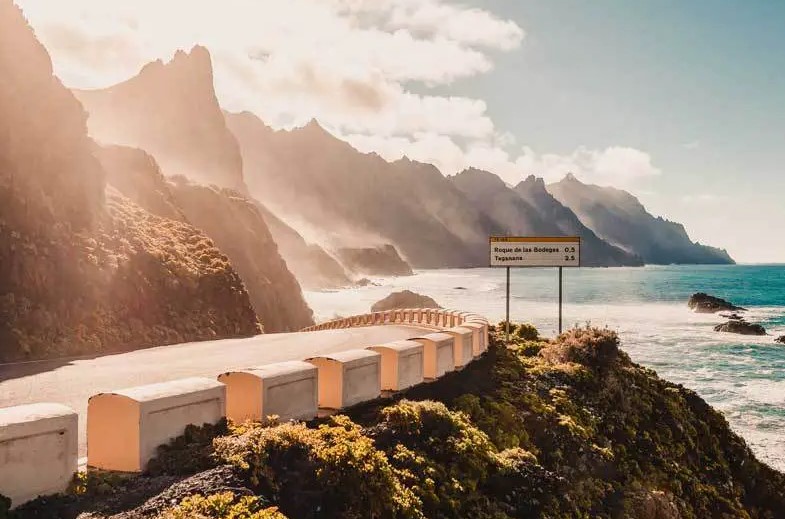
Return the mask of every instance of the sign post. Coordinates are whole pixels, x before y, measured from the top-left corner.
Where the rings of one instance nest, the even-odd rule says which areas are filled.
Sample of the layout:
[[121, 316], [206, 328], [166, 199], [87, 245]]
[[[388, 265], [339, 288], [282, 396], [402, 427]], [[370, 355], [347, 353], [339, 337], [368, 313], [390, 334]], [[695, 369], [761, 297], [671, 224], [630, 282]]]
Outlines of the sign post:
[[505, 267], [507, 272], [506, 281], [506, 332], [508, 342], [510, 337], [509, 325], [510, 319], [510, 269], [514, 267], [558, 267], [558, 294], [559, 298], [558, 319], [558, 330], [560, 335], [563, 330], [563, 267], [580, 267], [580, 237], [574, 236], [546, 237], [526, 237], [492, 236], [490, 240], [490, 267]]
[[510, 267], [506, 267], [506, 312], [505, 327], [506, 339], [508, 343], [510, 339]]

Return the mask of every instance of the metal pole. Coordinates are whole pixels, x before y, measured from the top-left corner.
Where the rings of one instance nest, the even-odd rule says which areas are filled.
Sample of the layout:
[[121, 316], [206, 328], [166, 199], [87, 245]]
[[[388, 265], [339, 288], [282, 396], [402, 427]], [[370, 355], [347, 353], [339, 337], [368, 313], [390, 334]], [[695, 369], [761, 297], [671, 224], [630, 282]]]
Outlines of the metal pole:
[[559, 299], [558, 322], [558, 329], [560, 335], [562, 332], [562, 315], [563, 293], [563, 267], [559, 266]]
[[506, 267], [506, 318], [505, 323], [506, 341], [509, 342], [510, 340], [510, 267]]

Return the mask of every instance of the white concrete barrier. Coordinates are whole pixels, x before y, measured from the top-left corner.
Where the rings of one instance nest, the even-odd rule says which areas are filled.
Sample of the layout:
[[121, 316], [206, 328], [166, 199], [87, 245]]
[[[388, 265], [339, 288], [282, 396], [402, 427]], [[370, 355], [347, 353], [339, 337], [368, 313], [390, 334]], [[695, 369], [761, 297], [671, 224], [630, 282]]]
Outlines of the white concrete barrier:
[[299, 361], [288, 361], [228, 372], [219, 376], [218, 380], [226, 385], [226, 417], [238, 423], [250, 420], [259, 421], [273, 415], [278, 416], [280, 420], [310, 420], [316, 416], [318, 405], [318, 369], [310, 363]]
[[443, 333], [450, 335], [454, 338], [454, 358], [455, 368], [458, 369], [463, 367], [473, 359], [472, 330], [467, 328], [459, 327], [453, 327], [443, 331]]
[[78, 466], [78, 414], [64, 405], [48, 403], [38, 403], [0, 409], [0, 493], [12, 499], [12, 507], [16, 507], [41, 495], [57, 494], [66, 491]]
[[423, 372], [424, 362], [424, 349], [422, 344], [412, 341], [402, 340], [369, 347], [365, 349], [375, 351], [381, 355], [381, 386], [383, 390], [402, 390], [422, 382], [424, 378]]
[[423, 345], [424, 362], [423, 363], [423, 374], [426, 379], [435, 379], [441, 377], [446, 373], [454, 370], [454, 340], [452, 336], [444, 333], [433, 333], [420, 337], [410, 339], [410, 341], [415, 341]]
[[489, 322], [484, 318], [475, 314], [466, 319], [466, 322], [471, 322], [480, 324], [483, 328], [483, 344], [484, 350], [487, 350], [489, 342]]
[[446, 321], [448, 325], [448, 327], [454, 327], [458, 325], [459, 323], [459, 318], [454, 311], [447, 311], [446, 314]]
[[205, 378], [187, 378], [168, 382], [136, 387], [95, 395], [89, 399], [87, 425], [88, 465], [100, 469], [130, 472], [144, 471], [150, 458], [155, 456], [157, 447], [182, 434], [188, 424], [200, 426], [207, 423], [215, 423], [225, 416], [226, 389], [223, 383]]
[[472, 330], [472, 352], [475, 357], [480, 355], [487, 349], [484, 344], [484, 330], [482, 325], [477, 322], [464, 322], [460, 327]]
[[341, 409], [365, 401], [379, 397], [381, 393], [381, 354], [372, 351], [357, 349], [304, 359], [318, 368], [318, 399], [320, 408], [333, 409]]

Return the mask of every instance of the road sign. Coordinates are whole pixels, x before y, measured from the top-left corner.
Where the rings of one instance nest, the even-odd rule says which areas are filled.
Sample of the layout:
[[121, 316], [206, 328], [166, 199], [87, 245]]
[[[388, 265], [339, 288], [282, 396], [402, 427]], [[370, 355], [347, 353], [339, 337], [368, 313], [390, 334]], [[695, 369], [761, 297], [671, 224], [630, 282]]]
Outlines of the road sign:
[[580, 267], [580, 237], [512, 237], [492, 236], [490, 240], [490, 267]]
[[559, 296], [558, 319], [558, 332], [562, 333], [563, 274], [563, 267], [580, 267], [580, 237], [575, 236], [543, 237], [525, 237], [493, 236], [489, 238], [490, 260], [490, 267], [506, 267], [506, 333], [509, 341], [510, 299], [510, 268], [519, 267], [558, 267], [558, 292]]

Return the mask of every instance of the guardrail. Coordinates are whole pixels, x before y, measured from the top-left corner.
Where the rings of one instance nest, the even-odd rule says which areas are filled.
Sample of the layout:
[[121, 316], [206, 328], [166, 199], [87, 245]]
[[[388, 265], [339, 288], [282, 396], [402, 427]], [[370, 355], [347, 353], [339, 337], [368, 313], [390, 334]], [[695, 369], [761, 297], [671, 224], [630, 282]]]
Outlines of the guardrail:
[[[143, 472], [158, 446], [183, 433], [188, 425], [214, 423], [226, 416], [234, 421], [259, 420], [275, 414], [282, 420], [315, 418], [318, 408], [338, 410], [379, 397], [382, 391], [398, 391], [463, 367], [486, 350], [488, 345], [488, 321], [477, 314], [441, 309], [410, 308], [370, 313], [333, 320], [303, 329], [309, 331], [384, 325], [410, 325], [434, 331], [408, 340], [370, 345], [365, 348], [317, 356], [299, 361], [291, 361], [239, 369], [217, 375], [215, 379], [191, 378], [112, 391], [92, 396], [88, 402], [87, 425], [87, 465], [99, 469], [128, 472]], [[0, 409], [0, 493], [11, 498], [14, 507], [42, 495], [65, 492], [77, 468], [77, 413], [61, 404], [38, 403]]]

